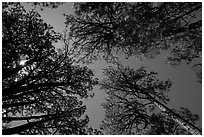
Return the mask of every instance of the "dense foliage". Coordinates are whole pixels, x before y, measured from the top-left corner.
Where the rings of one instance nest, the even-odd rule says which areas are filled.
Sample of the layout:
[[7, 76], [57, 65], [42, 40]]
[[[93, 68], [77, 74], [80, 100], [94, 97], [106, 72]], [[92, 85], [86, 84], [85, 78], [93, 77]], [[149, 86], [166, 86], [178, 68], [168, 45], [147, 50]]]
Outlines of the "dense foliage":
[[78, 51], [79, 55], [89, 62], [99, 58], [100, 52], [106, 60], [111, 60], [115, 53], [121, 52], [126, 54], [127, 56], [144, 55], [147, 57], [153, 57], [158, 54], [159, 54], [161, 49], [167, 49], [171, 46], [173, 49], [168, 59], [171, 64], [177, 64], [183, 59], [190, 61], [194, 58], [201, 57], [201, 36], [202, 19], [196, 15], [201, 14], [202, 3], [175, 3], [143, 3], [135, 2], [135, 3], [117, 2], [103, 3], [75, 3], [75, 15], [66, 15], [66, 23], [70, 28], [70, 35], [74, 43], [75, 50]]
[[[155, 132], [155, 134], [174, 134], [171, 131], [175, 125], [179, 124], [172, 120], [172, 114], [176, 119], [184, 121], [186, 125], [192, 125], [195, 130], [201, 131], [195, 127], [194, 127], [193, 123], [189, 123], [193, 119], [193, 121], [198, 119], [197, 116], [194, 120], [192, 117], [191, 112], [183, 109], [182, 115], [178, 114], [170, 108], [166, 107], [162, 110], [157, 104], [162, 105], [166, 104], [169, 100], [165, 94], [171, 86], [171, 82], [169, 80], [165, 81], [160, 81], [156, 76], [156, 72], [147, 72], [143, 67], [137, 70], [126, 68], [120, 66], [117, 68], [110, 67], [106, 69], [104, 73], [106, 77], [101, 84], [101, 88], [104, 89], [107, 95], [106, 101], [103, 105], [106, 113], [105, 118], [101, 126], [106, 134], [136, 134], [143, 133], [152, 126], [151, 131], [149, 134]], [[189, 134], [189, 131], [187, 131], [180, 125], [178, 127], [182, 128], [175, 132], [181, 134], [185, 133]], [[153, 121], [153, 114], [158, 112], [162, 112], [162, 114], [156, 114], [157, 118], [155, 119], [157, 120], [161, 119], [160, 123]], [[167, 125], [163, 131], [158, 128], [163, 128], [161, 124]], [[173, 124], [172, 127], [168, 127], [168, 124]], [[165, 132], [168, 128], [172, 129], [167, 132]], [[164, 114], [168, 116], [164, 117]], [[184, 116], [185, 114], [189, 116]]]
[[40, 7], [41, 10], [44, 10], [45, 7], [53, 9], [57, 8], [65, 3], [63, 2], [27, 2], [29, 3], [35, 7], [35, 8]]
[[[104, 3], [74, 3], [75, 15], [66, 15], [66, 23], [70, 30], [70, 35], [77, 58], [78, 57], [84, 62], [89, 63], [102, 57], [107, 61], [117, 64], [117, 56], [121, 53], [127, 56], [144, 56], [148, 58], [153, 58], [161, 52], [161, 50], [169, 50], [170, 54], [166, 58], [166, 62], [174, 66], [180, 64], [183, 59], [189, 64], [195, 59], [201, 59], [202, 45], [202, 22], [201, 15], [202, 3], [195, 2], [181, 3], [176, 2], [172, 3], [164, 2], [166, 3], [145, 3], [135, 2], [137, 3], [115, 2], [106, 2]], [[143, 69], [141, 69], [134, 71], [128, 68], [120, 68], [116, 69], [110, 68], [105, 71], [107, 77], [102, 84], [102, 89], [104, 89], [108, 97], [107, 102], [103, 104], [106, 110], [105, 120], [102, 126], [108, 134], [135, 134], [141, 129], [145, 129], [149, 123], [149, 113], [148, 106], [154, 104], [154, 98], [161, 103], [164, 103], [168, 100], [163, 92], [168, 90], [171, 82], [159, 82], [154, 76], [154, 72], [148, 73]], [[196, 73], [201, 79], [201, 69]], [[184, 119], [185, 123], [189, 123], [186, 125], [193, 125]], [[179, 115], [175, 114], [179, 119], [183, 118]], [[174, 113], [170, 108], [168, 112]], [[202, 130], [194, 128], [199, 132]]]
[[79, 98], [86, 98], [89, 96], [89, 92], [97, 82], [97, 80], [93, 78], [93, 72], [86, 67], [81, 67], [78, 65], [74, 65], [72, 59], [67, 56], [66, 51], [60, 52], [62, 53], [57, 52], [53, 45], [56, 42], [60, 39], [60, 35], [53, 30], [51, 26], [46, 23], [41, 19], [39, 14], [33, 11], [26, 12], [24, 8], [18, 3], [3, 3], [2, 22], [2, 70], [3, 74], [2, 85], [2, 99], [3, 103], [2, 106], [3, 134], [86, 134], [87, 124], [89, 120], [87, 116], [83, 117], [86, 107]]
[[[94, 77], [93, 71], [86, 66], [77, 65], [81, 61], [87, 63], [91, 63], [95, 60], [102, 58], [109, 62], [114, 63], [116, 68], [112, 67], [107, 68], [103, 71], [106, 77], [99, 85], [107, 94], [106, 102], [102, 104], [106, 112], [105, 119], [102, 123], [101, 128], [105, 134], [189, 134], [191, 133], [173, 120], [171, 115], [184, 120], [184, 124], [193, 126], [193, 130], [200, 132], [202, 131], [194, 125], [196, 120], [198, 120], [198, 116], [192, 113], [186, 108], [182, 108], [179, 111], [166, 107], [169, 100], [165, 93], [169, 91], [171, 86], [170, 80], [164, 81], [160, 81], [157, 77], [157, 73], [153, 72], [147, 72], [143, 66], [137, 70], [124, 67], [117, 62], [118, 53], [125, 54], [127, 58], [131, 56], [144, 56], [148, 58], [153, 58], [160, 53], [161, 50], [170, 50], [166, 62], [174, 66], [180, 64], [183, 59], [189, 64], [196, 58], [200, 62], [202, 49], [202, 22], [201, 15], [202, 3], [194, 2], [183, 3], [179, 2], [170, 3], [168, 2], [146, 3], [136, 2], [122, 2], [74, 3], [74, 15], [65, 15], [66, 19], [65, 23], [68, 28], [64, 35], [55, 32], [52, 26], [43, 21], [38, 13], [34, 10], [26, 11], [20, 3], [8, 2], [2, 3], [2, 124], [2, 134], [54, 134], [69, 135], [73, 134], [88, 135], [96, 135], [103, 134], [101, 131], [88, 126], [89, 118], [85, 113], [86, 107], [81, 100], [93, 96], [90, 92], [98, 82]], [[35, 7], [54, 9], [63, 4], [63, 2], [30, 2]], [[199, 79], [200, 84], [202, 81], [202, 64], [198, 63], [193, 66]], [[54, 45], [62, 38], [64, 41], [65, 49], [56, 49]], [[156, 104], [164, 105], [168, 111], [161, 111]], [[169, 116], [167, 112], [172, 113]]]
[[166, 103], [168, 100], [167, 96], [163, 93], [168, 92], [171, 85], [171, 81], [160, 81], [155, 77], [156, 73], [152, 72], [147, 72], [143, 67], [135, 71], [134, 69], [119, 67], [121, 68], [116, 69], [112, 67], [107, 68], [104, 73], [107, 76], [101, 84], [102, 89], [104, 89], [107, 95], [107, 99], [106, 97], [107, 102], [103, 104], [106, 111], [105, 118], [104, 123], [103, 121], [102, 127], [110, 134], [135, 134], [139, 131], [144, 129], [148, 126], [150, 114], [155, 108], [154, 102], [151, 100], [147, 94], [151, 95], [155, 98], [159, 100], [163, 103]]

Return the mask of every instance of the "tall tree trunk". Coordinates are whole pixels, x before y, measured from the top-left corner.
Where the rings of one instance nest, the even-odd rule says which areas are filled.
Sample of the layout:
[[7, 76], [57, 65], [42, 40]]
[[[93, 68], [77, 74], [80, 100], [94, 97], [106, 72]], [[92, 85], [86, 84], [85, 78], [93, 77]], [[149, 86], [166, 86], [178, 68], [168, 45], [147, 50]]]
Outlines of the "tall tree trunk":
[[21, 125], [16, 127], [5, 129], [2, 130], [2, 134], [4, 135], [19, 134], [21, 132], [31, 128], [41, 123], [47, 122], [48, 121], [54, 118], [55, 117], [50, 117], [43, 119], [39, 121], [31, 122]]
[[180, 115], [170, 109], [159, 101], [157, 100], [149, 94], [146, 94], [149, 98], [152, 102], [153, 101], [156, 106], [163, 112], [167, 115], [171, 117], [174, 121], [178, 123], [189, 132], [194, 135], [202, 135], [202, 130], [200, 130], [200, 129], [189, 122], [181, 117]]

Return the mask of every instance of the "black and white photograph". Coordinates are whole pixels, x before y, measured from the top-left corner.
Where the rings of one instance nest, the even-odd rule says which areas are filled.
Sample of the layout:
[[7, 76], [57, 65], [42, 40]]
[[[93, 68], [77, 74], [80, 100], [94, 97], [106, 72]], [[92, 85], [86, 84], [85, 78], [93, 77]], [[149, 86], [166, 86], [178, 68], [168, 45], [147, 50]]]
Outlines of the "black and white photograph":
[[1, 54], [2, 124], [2, 135], [202, 135], [202, 1], [163, 1], [57, 1], [5, 1], [1, 2], [2, 14], [1, 18], [2, 38]]

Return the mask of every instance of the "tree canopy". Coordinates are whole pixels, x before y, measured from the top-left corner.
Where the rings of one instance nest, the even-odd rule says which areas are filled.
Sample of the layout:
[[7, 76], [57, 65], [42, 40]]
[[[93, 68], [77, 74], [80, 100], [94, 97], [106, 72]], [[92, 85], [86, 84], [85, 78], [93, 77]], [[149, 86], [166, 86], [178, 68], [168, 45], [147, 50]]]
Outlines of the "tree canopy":
[[[143, 67], [137, 70], [132, 69], [119, 66], [118, 68], [110, 67], [106, 69], [104, 73], [106, 77], [101, 84], [101, 88], [104, 89], [107, 95], [106, 102], [102, 105], [105, 109], [105, 119], [102, 124], [102, 128], [104, 129], [107, 134], [137, 134], [147, 129], [152, 123], [151, 118], [153, 113], [160, 112], [169, 116], [171, 120], [176, 119], [184, 121], [185, 125], [192, 126], [193, 130], [195, 129], [197, 133], [201, 131], [191, 123], [190, 124], [189, 117], [192, 116], [186, 117], [182, 117], [171, 109], [164, 105], [169, 101], [165, 93], [169, 91], [171, 86], [171, 82], [169, 80], [165, 81], [160, 81], [156, 76], [156, 72], [147, 72]], [[163, 119], [161, 115], [156, 115], [162, 119]], [[165, 120], [163, 120], [163, 121], [165, 125]], [[173, 121], [173, 122], [175, 126], [175, 121]], [[168, 134], [172, 132], [170, 130]], [[184, 129], [187, 133], [189, 132]], [[188, 119], [184, 119], [184, 118], [188, 118]]]
[[155, 76], [156, 73], [152, 72], [148, 73], [143, 67], [135, 71], [134, 69], [120, 67], [119, 69], [115, 69], [111, 67], [107, 69], [106, 68], [104, 74], [107, 76], [101, 84], [101, 88], [104, 89], [107, 95], [107, 102], [103, 104], [106, 111], [104, 123], [101, 125], [107, 130], [111, 130], [107, 132], [110, 134], [132, 134], [132, 132], [136, 133], [141, 130], [146, 128], [149, 122], [149, 117], [150, 117], [148, 112], [152, 112], [155, 107], [154, 102], [150, 100], [147, 94], [150, 94], [165, 104], [168, 100], [167, 96], [164, 93], [168, 91], [171, 85], [171, 81], [159, 81]]
[[36, 9], [36, 7], [40, 7], [40, 10], [44, 10], [45, 7], [53, 9], [57, 8], [65, 3], [63, 2], [27, 2], [29, 3], [35, 7]]
[[[119, 2], [121, 3], [108, 2], [104, 3], [74, 3], [75, 15], [66, 15], [66, 23], [70, 30], [70, 36], [77, 54], [79, 58], [81, 58], [87, 62], [91, 62], [102, 57], [107, 61], [113, 61], [119, 52], [128, 56], [144, 56], [148, 58], [153, 58], [161, 52], [161, 50], [169, 50], [170, 54], [167, 58], [166, 62], [174, 66], [180, 64], [183, 59], [189, 64], [196, 58], [201, 58], [202, 46], [202, 21], [201, 16], [202, 3], [193, 2], [187, 3], [170, 3], [166, 2], [162, 3], [145, 3], [139, 2], [133, 3]], [[101, 125], [108, 130], [107, 133], [116, 134], [120, 134], [127, 133], [132, 134], [132, 127], [137, 130], [145, 128], [149, 117], [146, 108], [149, 104], [148, 99], [153, 104], [154, 96], [161, 104], [166, 98], [164, 93], [156, 91], [167, 91], [170, 82], [157, 85], [158, 80], [153, 85], [152, 83], [156, 79], [147, 77], [151, 74], [144, 73], [144, 78], [147, 78], [144, 83], [148, 83], [143, 87], [136, 82], [134, 82], [141, 78], [138, 75], [134, 77], [135, 72], [133, 70], [123, 69], [115, 70], [111, 68], [107, 71], [106, 69], [107, 78], [102, 85], [108, 97], [107, 102], [103, 104], [106, 110], [105, 122]], [[181, 119], [183, 118], [166, 107], [170, 113], [174, 114]], [[143, 74], [143, 70], [139, 69], [138, 72]], [[189, 125], [193, 126], [194, 125], [185, 120]], [[200, 133], [201, 129], [194, 128]], [[129, 105], [133, 109], [128, 109]], [[197, 72], [199, 77], [201, 73]]]
[[60, 35], [53, 30], [51, 26], [46, 23], [41, 19], [39, 14], [34, 11], [26, 12], [24, 8], [18, 3], [3, 3], [2, 20], [2, 70], [3, 74], [2, 85], [2, 108], [3, 134], [85, 134], [89, 118], [84, 115], [86, 107], [79, 98], [87, 98], [94, 85], [97, 84], [97, 79], [93, 78], [93, 72], [87, 67], [82, 67], [76, 64], [72, 59], [67, 56], [67, 50], [60, 53], [56, 50], [53, 44], [60, 39]]
[[162, 3], [144, 3], [134, 2], [136, 3], [116, 2], [106, 2], [102, 3], [75, 3], [75, 15], [66, 15], [66, 23], [70, 28], [70, 35], [73, 41], [73, 45], [81, 57], [85, 58], [89, 62], [99, 58], [100, 52], [106, 60], [110, 60], [114, 54], [120, 52], [124, 53], [128, 56], [140, 55], [144, 55], [148, 57], [153, 57], [160, 52], [161, 49], [167, 49], [170, 47], [174, 48], [168, 60], [174, 64], [179, 62], [183, 59], [190, 60], [201, 56], [201, 35], [202, 19], [197, 20], [197, 14], [201, 13], [202, 4], [194, 2], [192, 3], [170, 3], [166, 2]]
[[[200, 129], [194, 125], [196, 120], [198, 120], [198, 115], [192, 114], [186, 107], [179, 110], [170, 109], [167, 105], [169, 99], [166, 94], [170, 89], [172, 84], [170, 80], [162, 81], [157, 78], [157, 73], [153, 72], [149, 72], [143, 67], [135, 70], [128, 67], [124, 67], [117, 61], [118, 53], [124, 54], [128, 57], [133, 56], [144, 56], [148, 58], [153, 58], [160, 53], [161, 50], [169, 50], [171, 54], [167, 58], [166, 62], [174, 66], [180, 64], [183, 59], [189, 64], [195, 59], [200, 59], [202, 50], [202, 21], [201, 16], [202, 2], [176, 2], [172, 3], [166, 2], [158, 2], [154, 3], [150, 2], [97, 2], [99, 3], [86, 2], [74, 3], [74, 15], [65, 15], [66, 19], [65, 23], [68, 28], [64, 35], [54, 31], [53, 27], [42, 20], [39, 13], [34, 10], [26, 11], [21, 3], [9, 2], [10, 3], [2, 2], [2, 124], [2, 132], [4, 135], [11, 134], [43, 134], [41, 135], [53, 134], [70, 135], [75, 134], [84, 135], [103, 134], [102, 130], [106, 134], [182, 134], [201, 133]], [[101, 130], [89, 127], [89, 118], [85, 113], [86, 107], [83, 103], [82, 99], [92, 97], [91, 91], [95, 85], [100, 85], [107, 95], [106, 102], [101, 105], [105, 108], [105, 119], [101, 125]], [[87, 66], [77, 64], [81, 61], [86, 63], [90, 63], [100, 58], [102, 58], [111, 63], [115, 63], [116, 67], [109, 67], [104, 69], [105, 79], [99, 83], [92, 70]], [[42, 11], [44, 7], [54, 9], [63, 4], [63, 2], [33, 2], [29, 4], [35, 7], [39, 6]], [[201, 84], [202, 79], [201, 74], [201, 63], [193, 65]], [[60, 40], [64, 40], [64, 49], [58, 49], [53, 45]]]

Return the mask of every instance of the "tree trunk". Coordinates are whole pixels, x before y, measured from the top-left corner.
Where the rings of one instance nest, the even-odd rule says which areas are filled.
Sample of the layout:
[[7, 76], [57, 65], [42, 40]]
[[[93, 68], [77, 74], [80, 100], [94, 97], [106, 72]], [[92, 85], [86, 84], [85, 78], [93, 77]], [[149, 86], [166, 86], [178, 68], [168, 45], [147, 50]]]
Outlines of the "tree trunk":
[[181, 117], [180, 115], [173, 111], [163, 104], [157, 100], [149, 94], [145, 94], [150, 98], [150, 100], [154, 102], [155, 105], [161, 109], [161, 111], [162, 111], [167, 115], [171, 117], [174, 121], [178, 123], [189, 132], [194, 135], [202, 135], [202, 130], [200, 130], [200, 129], [189, 122]]
[[33, 122], [31, 122], [12, 128], [4, 129], [2, 130], [2, 134], [5, 135], [17, 134], [21, 132], [31, 128], [41, 123], [46, 122], [54, 118], [55, 117], [49, 117], [42, 120]]

